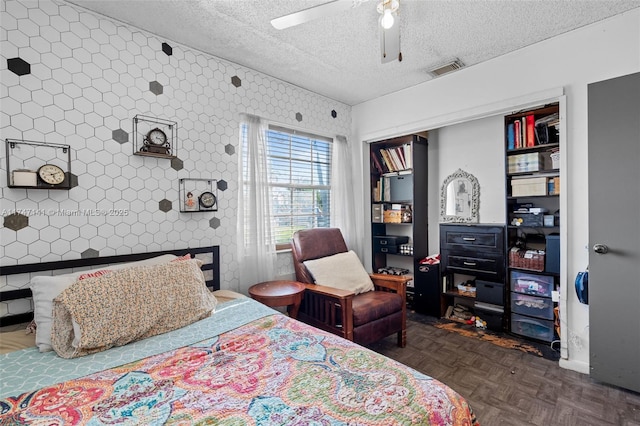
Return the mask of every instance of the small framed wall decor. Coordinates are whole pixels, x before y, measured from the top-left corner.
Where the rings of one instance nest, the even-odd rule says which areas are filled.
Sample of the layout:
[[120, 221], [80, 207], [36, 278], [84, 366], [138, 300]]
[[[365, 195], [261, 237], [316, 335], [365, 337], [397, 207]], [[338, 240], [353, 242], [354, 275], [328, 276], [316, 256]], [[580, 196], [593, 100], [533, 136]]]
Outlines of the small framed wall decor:
[[63, 189], [67, 190], [71, 189], [71, 149], [69, 145], [12, 139], [6, 139], [7, 182], [9, 188]]
[[177, 122], [164, 119], [140, 115], [136, 115], [133, 120], [134, 155], [138, 155], [162, 158], [173, 158], [177, 157]]
[[217, 180], [213, 179], [182, 178], [179, 181], [180, 212], [193, 212], [214, 211], [218, 211], [217, 186]]

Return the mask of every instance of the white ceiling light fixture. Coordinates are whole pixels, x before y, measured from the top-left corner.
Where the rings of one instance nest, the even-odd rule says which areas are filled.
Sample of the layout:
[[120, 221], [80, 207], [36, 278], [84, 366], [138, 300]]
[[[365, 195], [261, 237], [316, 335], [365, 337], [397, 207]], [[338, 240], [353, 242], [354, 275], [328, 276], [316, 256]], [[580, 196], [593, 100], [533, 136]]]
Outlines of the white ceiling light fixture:
[[402, 62], [402, 54], [400, 50], [400, 25], [395, 23], [397, 19], [397, 14], [399, 7], [399, 0], [382, 0], [377, 6], [377, 10], [380, 15], [379, 22], [381, 28], [380, 33], [381, 61], [383, 64], [397, 60]]
[[[400, 25], [396, 23], [399, 6], [399, 0], [381, 0], [377, 7], [377, 9], [381, 16], [379, 20], [380, 30], [381, 61], [383, 64], [397, 60], [402, 62], [402, 54], [400, 50]], [[271, 20], [272, 26], [276, 29], [281, 30], [303, 24], [310, 21], [341, 13], [349, 9], [356, 8], [369, 0], [336, 0], [321, 4], [283, 16]]]
[[382, 0], [377, 6], [377, 11], [381, 16], [379, 21], [382, 28], [386, 30], [390, 29], [394, 25], [395, 21], [395, 17], [397, 16], [397, 11], [399, 7], [399, 0]]

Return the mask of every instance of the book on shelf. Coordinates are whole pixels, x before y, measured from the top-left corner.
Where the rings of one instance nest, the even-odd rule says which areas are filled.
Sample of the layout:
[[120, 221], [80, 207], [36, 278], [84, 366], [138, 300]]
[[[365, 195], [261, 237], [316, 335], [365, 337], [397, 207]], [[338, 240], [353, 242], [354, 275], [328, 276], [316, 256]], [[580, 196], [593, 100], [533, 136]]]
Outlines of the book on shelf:
[[377, 154], [374, 150], [371, 150], [371, 157], [373, 165], [377, 172], [381, 174], [385, 173], [385, 169], [383, 167]]
[[534, 129], [535, 127], [534, 122], [535, 124], [535, 118], [533, 114], [532, 114], [525, 116], [526, 126], [526, 147], [531, 147], [535, 146], [536, 143], [535, 138], [535, 133]]
[[372, 163], [376, 170], [382, 174], [389, 173], [400, 172], [412, 169], [412, 157], [411, 144], [404, 144], [399, 146], [375, 149], [371, 151]]
[[390, 172], [394, 172], [397, 170], [394, 165], [390, 155], [386, 149], [382, 149], [381, 148], [380, 153], [389, 171]]
[[401, 161], [398, 153], [396, 149], [397, 148], [391, 148], [390, 150], [389, 148], [389, 153], [394, 164], [396, 171], [400, 170], [404, 170], [405, 168]]
[[507, 141], [508, 145], [506, 149], [511, 150], [515, 149], [515, 124], [510, 122], [507, 126]]
[[405, 162], [407, 169], [413, 169], [413, 162], [412, 145], [410, 144], [404, 144], [403, 147]]
[[406, 160], [404, 152], [404, 148], [401, 146], [402, 147], [398, 147], [394, 148], [395, 152], [396, 152], [402, 165], [402, 168], [406, 170], [407, 169]]
[[522, 144], [521, 137], [522, 134], [521, 129], [521, 121], [519, 120], [515, 120], [514, 123], [514, 140], [515, 148], [517, 149], [522, 148]]

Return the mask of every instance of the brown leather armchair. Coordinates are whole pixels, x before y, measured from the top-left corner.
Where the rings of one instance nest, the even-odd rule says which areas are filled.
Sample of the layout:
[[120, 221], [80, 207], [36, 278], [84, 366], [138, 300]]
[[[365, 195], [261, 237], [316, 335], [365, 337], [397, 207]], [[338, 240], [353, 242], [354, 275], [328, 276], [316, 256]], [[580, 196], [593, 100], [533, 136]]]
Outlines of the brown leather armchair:
[[370, 274], [375, 290], [356, 295], [350, 291], [315, 284], [313, 279], [303, 262], [309, 260], [316, 259], [348, 251], [345, 241], [339, 229], [335, 228], [319, 228], [297, 231], [292, 237], [292, 252], [297, 281], [305, 283], [306, 289], [297, 319], [321, 329], [338, 335], [362, 345], [367, 345], [397, 332], [397, 344], [401, 347], [406, 347], [406, 287], [409, 277], [383, 274]]

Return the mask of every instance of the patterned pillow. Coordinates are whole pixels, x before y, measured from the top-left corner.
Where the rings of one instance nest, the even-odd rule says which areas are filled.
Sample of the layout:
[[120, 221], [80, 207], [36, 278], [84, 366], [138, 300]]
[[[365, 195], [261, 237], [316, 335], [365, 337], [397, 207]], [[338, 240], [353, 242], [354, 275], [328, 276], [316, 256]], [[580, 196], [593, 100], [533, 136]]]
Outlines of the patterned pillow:
[[[95, 270], [81, 271], [63, 275], [49, 276], [36, 276], [31, 279], [30, 286], [32, 291], [34, 308], [34, 318], [38, 326], [36, 332], [36, 344], [40, 352], [52, 351], [51, 342], [51, 335], [53, 304], [53, 299], [77, 280], [80, 275], [93, 273], [101, 269], [93, 269]], [[113, 270], [117, 270], [135, 266], [168, 263], [177, 256], [170, 254], [163, 255], [140, 261], [116, 264], [108, 266]]]
[[207, 288], [201, 268], [202, 262], [198, 259], [150, 266], [142, 266], [118, 270], [108, 274], [75, 282], [54, 299], [52, 335], [52, 346], [59, 356], [66, 358], [83, 356], [180, 328], [211, 315], [218, 302]]

